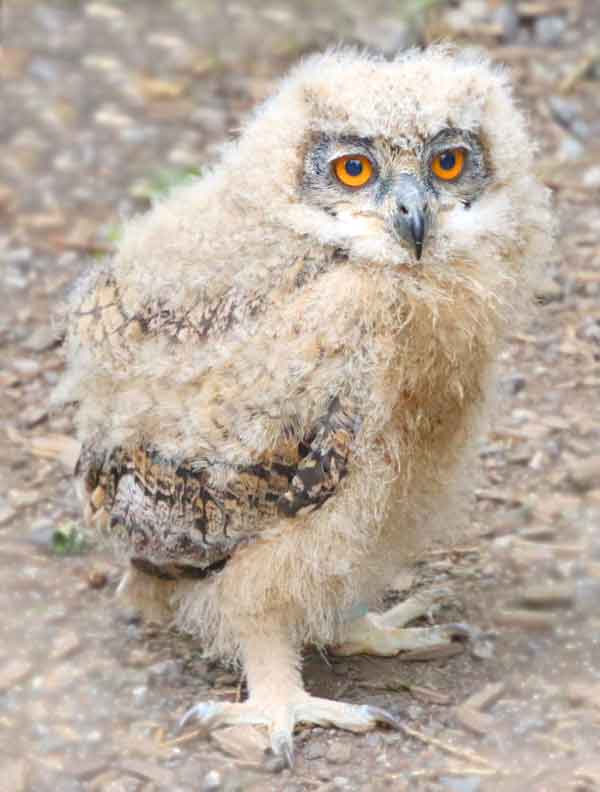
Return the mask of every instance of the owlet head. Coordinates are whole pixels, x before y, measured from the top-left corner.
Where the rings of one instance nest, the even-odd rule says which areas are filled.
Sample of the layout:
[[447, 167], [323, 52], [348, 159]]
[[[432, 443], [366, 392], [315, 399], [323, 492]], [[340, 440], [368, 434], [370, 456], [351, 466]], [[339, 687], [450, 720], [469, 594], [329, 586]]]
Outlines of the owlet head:
[[514, 102], [504, 72], [479, 54], [455, 52], [441, 46], [422, 51], [410, 51], [391, 61], [344, 49], [311, 57], [295, 68], [257, 115], [240, 142], [246, 181], [249, 155], [256, 164], [246, 194], [268, 221], [287, 227], [321, 244], [343, 249], [349, 257], [372, 264], [421, 273], [446, 273], [463, 264], [471, 273], [484, 259], [517, 268], [522, 257], [546, 255], [549, 243], [541, 238], [540, 227], [549, 223], [547, 192], [535, 179], [532, 147], [523, 117]]

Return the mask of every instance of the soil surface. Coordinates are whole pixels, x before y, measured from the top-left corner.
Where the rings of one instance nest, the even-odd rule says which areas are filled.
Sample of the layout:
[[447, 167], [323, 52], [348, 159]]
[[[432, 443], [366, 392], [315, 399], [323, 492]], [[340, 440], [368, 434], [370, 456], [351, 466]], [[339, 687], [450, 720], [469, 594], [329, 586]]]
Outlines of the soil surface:
[[[0, 788], [5, 792], [255, 790], [293, 792], [320, 790], [562, 791], [600, 789], [600, 242], [600, 7], [595, 0], [421, 2], [239, 2], [166, 0], [162, 3], [4, 0], [3, 12], [0, 178], [0, 613]], [[319, 694], [383, 706], [400, 716], [405, 730], [357, 736], [325, 729], [300, 730], [294, 771], [270, 772], [261, 733], [207, 735], [197, 728], [176, 735], [176, 721], [195, 700], [239, 696], [240, 680], [232, 670], [207, 663], [194, 639], [156, 628], [114, 606], [119, 566], [81, 535], [79, 511], [60, 454], [67, 465], [72, 414], [52, 412], [48, 399], [64, 365], [53, 317], [69, 284], [83, 269], [112, 250], [123, 218], [147, 209], [151, 196], [206, 167], [217, 156], [218, 147], [297, 56], [341, 39], [391, 52], [441, 37], [479, 44], [510, 68], [541, 145], [536, 168], [554, 191], [560, 230], [557, 250], [537, 286], [538, 306], [516, 322], [501, 362], [501, 393], [494, 427], [481, 445], [481, 476], [474, 485], [473, 538], [467, 545], [431, 555], [396, 583], [400, 594], [433, 585], [451, 589], [450, 600], [433, 615], [436, 620], [471, 624], [473, 639], [453, 655], [426, 660], [307, 657], [305, 676], [309, 689]]]

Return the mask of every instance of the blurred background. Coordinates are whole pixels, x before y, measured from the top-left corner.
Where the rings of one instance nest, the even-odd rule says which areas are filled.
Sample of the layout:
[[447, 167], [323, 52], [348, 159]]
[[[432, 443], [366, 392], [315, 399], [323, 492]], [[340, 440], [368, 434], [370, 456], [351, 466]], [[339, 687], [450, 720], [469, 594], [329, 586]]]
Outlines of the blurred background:
[[[2, 11], [0, 126], [0, 783], [1, 792], [256, 790], [432, 790], [446, 792], [596, 790], [600, 788], [600, 129], [600, 5], [597, 0], [347, 0], [291, 2], [4, 0]], [[113, 606], [119, 566], [84, 534], [67, 471], [72, 459], [72, 415], [52, 412], [48, 398], [62, 371], [61, 337], [53, 318], [73, 278], [115, 249], [123, 221], [181, 182], [198, 177], [218, 156], [219, 149], [296, 58], [340, 41], [391, 54], [442, 39], [482, 47], [509, 69], [540, 146], [535, 168], [554, 193], [560, 228], [557, 250], [536, 286], [537, 308], [516, 320], [501, 366], [501, 395], [495, 423], [480, 449], [482, 469], [473, 491], [473, 542], [430, 557], [395, 584], [400, 595], [425, 585], [444, 585], [454, 596], [435, 618], [470, 623], [474, 639], [451, 656], [410, 660], [307, 658], [306, 678], [312, 692], [382, 705], [399, 714], [408, 731], [359, 737], [317, 729], [298, 734], [296, 770], [275, 776], [264, 772], [260, 738], [234, 741], [225, 732], [210, 741], [198, 731], [175, 735], [175, 721], [195, 699], [236, 697], [240, 683], [235, 671], [206, 663], [195, 640], [140, 623], [136, 616]]]

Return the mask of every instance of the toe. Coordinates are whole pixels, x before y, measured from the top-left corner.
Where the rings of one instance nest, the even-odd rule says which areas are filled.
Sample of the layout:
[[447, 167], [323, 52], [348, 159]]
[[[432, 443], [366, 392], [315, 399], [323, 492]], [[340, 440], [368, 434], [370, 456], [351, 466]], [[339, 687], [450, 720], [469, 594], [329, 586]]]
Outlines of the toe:
[[375, 725], [378, 722], [384, 724], [395, 730], [402, 730], [402, 723], [397, 718], [381, 708], [373, 706], [366, 706], [369, 716]]
[[197, 720], [203, 725], [209, 726], [218, 714], [220, 705], [216, 702], [209, 701], [199, 703], [191, 707], [183, 716], [180, 720], [177, 727], [178, 731], [182, 730], [190, 721]]
[[292, 768], [294, 764], [293, 737], [291, 733], [283, 732], [273, 732], [271, 736], [271, 748], [273, 756], [279, 759], [284, 768]]

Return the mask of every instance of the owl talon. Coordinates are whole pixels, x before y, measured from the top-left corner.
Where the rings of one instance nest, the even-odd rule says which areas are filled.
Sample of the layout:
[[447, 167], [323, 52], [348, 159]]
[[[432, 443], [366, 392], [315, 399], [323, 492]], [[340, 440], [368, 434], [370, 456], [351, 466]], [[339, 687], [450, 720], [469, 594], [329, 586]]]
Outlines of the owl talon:
[[180, 720], [177, 726], [177, 732], [179, 732], [192, 720], [198, 720], [204, 726], [209, 727], [218, 714], [219, 703], [210, 701], [196, 704], [186, 711]]

